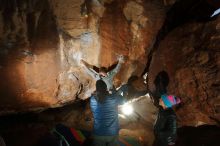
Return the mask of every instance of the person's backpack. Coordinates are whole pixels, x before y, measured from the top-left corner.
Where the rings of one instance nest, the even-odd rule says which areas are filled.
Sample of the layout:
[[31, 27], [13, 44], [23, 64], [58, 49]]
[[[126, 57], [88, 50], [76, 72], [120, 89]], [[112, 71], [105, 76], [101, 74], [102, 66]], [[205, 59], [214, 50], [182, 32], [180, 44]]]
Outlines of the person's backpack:
[[36, 145], [39, 146], [80, 146], [91, 145], [91, 140], [90, 138], [91, 132], [82, 130], [78, 130], [73, 128], [70, 128], [62, 124], [58, 124], [46, 135], [41, 139], [40, 144]]
[[61, 146], [82, 146], [89, 141], [91, 134], [91, 132], [77, 129], [68, 127], [62, 124], [58, 124], [52, 131], [55, 135], [57, 135], [58, 138], [62, 140], [62, 144], [64, 144]]
[[65, 137], [54, 128], [52, 131], [53, 134], [57, 136], [55, 137], [57, 137], [59, 142], [59, 146], [70, 146], [69, 142], [67, 141]]

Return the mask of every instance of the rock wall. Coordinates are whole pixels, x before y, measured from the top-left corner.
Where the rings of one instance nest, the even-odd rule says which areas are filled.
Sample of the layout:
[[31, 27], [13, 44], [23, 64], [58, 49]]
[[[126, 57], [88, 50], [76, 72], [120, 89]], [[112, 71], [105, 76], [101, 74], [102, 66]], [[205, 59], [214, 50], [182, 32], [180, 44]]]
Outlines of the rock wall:
[[[126, 57], [126, 63], [123, 65], [122, 72], [118, 74], [119, 79], [121, 79], [124, 83], [132, 75], [136, 75], [140, 76], [144, 69], [147, 62], [147, 56], [150, 50], [152, 43], [155, 38], [158, 31], [162, 24], [165, 17], [165, 8], [160, 1], [149, 2], [139, 1], [127, 1], [115, 1], [111, 3], [106, 5], [106, 9], [103, 17], [100, 23], [100, 33], [102, 45], [102, 52], [101, 61], [104, 66], [109, 66], [115, 62], [117, 55], [122, 54]], [[124, 67], [127, 70], [123, 70]]]
[[1, 2], [0, 19], [2, 20], [0, 24], [0, 61], [1, 70], [0, 75], [1, 80], [0, 87], [1, 113], [15, 112], [24, 109], [28, 110], [34, 108], [39, 108], [48, 106], [57, 102], [56, 98], [48, 98], [51, 97], [55, 97], [57, 85], [57, 78], [60, 66], [59, 56], [57, 53], [57, 47], [59, 44], [58, 30], [57, 29], [56, 22], [53, 16], [53, 12], [48, 2], [49, 1], [21, 1], [11, 0], [13, 1], [2, 0]]
[[51, 107], [58, 107], [78, 99], [87, 99], [94, 90], [94, 82], [91, 78], [85, 71], [80, 63], [80, 58], [92, 65], [98, 67], [104, 66], [110, 68], [117, 63], [117, 55], [122, 54], [126, 57], [126, 61], [121, 70], [114, 81], [116, 86], [126, 81], [132, 75], [141, 75], [147, 61], [146, 57], [152, 42], [163, 22], [165, 15], [166, 7], [161, 0], [154, 1], [132, 0], [134, 1], [126, 0], [64, 0], [26, 0], [22, 1], [16, 0], [0, 0], [0, 78], [2, 81], [0, 84], [0, 114], [18, 112], [32, 110], [39, 110]]
[[[202, 1], [199, 5], [194, 1], [178, 1], [177, 6], [171, 9], [172, 14], [164, 24], [167, 10], [174, 4], [175, 0], [69, 0], [0, 0], [0, 81], [0, 115], [9, 113], [13, 113], [34, 110], [43, 110], [52, 107], [59, 107], [74, 101], [87, 99], [94, 90], [94, 81], [85, 71], [80, 62], [81, 58], [95, 68], [104, 67], [111, 69], [117, 62], [117, 57], [121, 54], [125, 56], [125, 62], [114, 80], [115, 87], [125, 83], [130, 76], [135, 75], [140, 76], [143, 72], [146, 64], [150, 64], [149, 73], [149, 90], [156, 91], [154, 81], [159, 72], [164, 71], [168, 73], [169, 77], [168, 93], [178, 95], [182, 100], [181, 106], [177, 111], [178, 117], [181, 125], [191, 125], [195, 126], [203, 124], [214, 124], [219, 123], [220, 119], [219, 72], [219, 41], [220, 21], [219, 17], [215, 20], [207, 22], [191, 22], [196, 18], [200, 21], [210, 16], [211, 12], [219, 6], [215, 5], [205, 11], [201, 11], [200, 5], [205, 6], [206, 1]], [[157, 34], [163, 23], [165, 31], [162, 42], [159, 42], [159, 47], [154, 53], [153, 45], [156, 39]], [[153, 55], [152, 62], [148, 63], [151, 52]], [[191, 9], [191, 4], [198, 6]], [[185, 15], [185, 8], [190, 11]], [[179, 10], [177, 16], [175, 10]]]
[[149, 86], [152, 91], [155, 91], [155, 79], [159, 72], [164, 71], [168, 74], [169, 78], [168, 93], [176, 95], [180, 97], [182, 101], [181, 107], [177, 110], [178, 118], [182, 125], [186, 125], [197, 126], [203, 124], [214, 124], [219, 122], [220, 118], [220, 108], [219, 104], [220, 102], [219, 89], [220, 77], [219, 70], [220, 66], [219, 62], [220, 58], [219, 49], [220, 43], [219, 39], [220, 29], [220, 16], [214, 20], [208, 22], [194, 23], [186, 24], [173, 30], [168, 35], [160, 44], [158, 50], [154, 53], [152, 61], [150, 68], [149, 77]]

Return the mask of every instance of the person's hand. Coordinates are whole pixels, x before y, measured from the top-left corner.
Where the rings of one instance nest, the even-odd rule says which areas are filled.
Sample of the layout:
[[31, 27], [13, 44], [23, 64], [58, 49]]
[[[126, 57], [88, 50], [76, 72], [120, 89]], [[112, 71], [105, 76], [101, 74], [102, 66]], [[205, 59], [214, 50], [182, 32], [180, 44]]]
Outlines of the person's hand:
[[121, 63], [124, 63], [124, 56], [123, 55], [119, 55], [118, 57], [118, 61]]

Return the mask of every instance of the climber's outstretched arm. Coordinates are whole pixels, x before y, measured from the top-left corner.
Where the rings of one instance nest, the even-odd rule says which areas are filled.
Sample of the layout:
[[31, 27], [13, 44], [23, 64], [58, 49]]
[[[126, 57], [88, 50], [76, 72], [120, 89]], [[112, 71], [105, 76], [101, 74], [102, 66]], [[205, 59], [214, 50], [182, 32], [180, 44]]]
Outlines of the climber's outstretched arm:
[[96, 71], [92, 69], [92, 66], [88, 64], [88, 63], [81, 59], [81, 63], [83, 67], [90, 76], [96, 80], [100, 79], [99, 78], [99, 75]]
[[110, 77], [111, 76], [114, 77], [119, 71], [121, 67], [121, 64], [124, 63], [124, 56], [120, 55], [118, 59], [118, 63], [116, 67], [108, 73]]

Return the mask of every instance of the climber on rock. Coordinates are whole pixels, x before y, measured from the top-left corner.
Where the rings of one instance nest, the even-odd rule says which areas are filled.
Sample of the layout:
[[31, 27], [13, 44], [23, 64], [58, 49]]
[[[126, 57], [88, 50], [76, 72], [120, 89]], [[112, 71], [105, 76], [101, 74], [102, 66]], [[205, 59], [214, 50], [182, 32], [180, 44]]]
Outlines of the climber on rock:
[[112, 70], [108, 72], [107, 73], [107, 69], [105, 67], [101, 67], [99, 70], [99, 72], [98, 74], [95, 70], [94, 71], [90, 65], [83, 60], [81, 58], [81, 64], [82, 62], [83, 66], [88, 74], [93, 77], [96, 81], [100, 79], [104, 81], [106, 83], [108, 91], [110, 91], [114, 90], [113, 81], [114, 76], [118, 73], [121, 67], [121, 64], [124, 63], [124, 56], [120, 55], [118, 58], [118, 63], [116, 67]]

